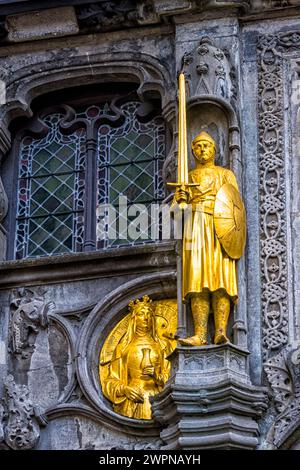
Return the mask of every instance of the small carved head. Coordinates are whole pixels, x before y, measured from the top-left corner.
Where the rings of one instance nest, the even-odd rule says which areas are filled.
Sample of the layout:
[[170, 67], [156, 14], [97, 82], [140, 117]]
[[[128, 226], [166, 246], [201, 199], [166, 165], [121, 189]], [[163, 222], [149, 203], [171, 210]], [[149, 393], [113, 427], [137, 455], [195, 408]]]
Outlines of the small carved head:
[[135, 319], [135, 323], [136, 327], [138, 327], [147, 331], [151, 328], [151, 324], [153, 323], [154, 312], [151, 304], [153, 302], [146, 294], [141, 301], [138, 299], [129, 303], [129, 310], [131, 313], [131, 317]]
[[200, 62], [197, 66], [196, 68], [197, 74], [201, 76], [202, 75], [204, 75], [208, 73], [209, 68], [208, 64], [204, 62]]
[[192, 143], [192, 151], [195, 158], [197, 160], [202, 164], [204, 164], [210, 161], [214, 161], [215, 156], [216, 152], [216, 144], [214, 140], [207, 132], [203, 131], [197, 136], [196, 136]]

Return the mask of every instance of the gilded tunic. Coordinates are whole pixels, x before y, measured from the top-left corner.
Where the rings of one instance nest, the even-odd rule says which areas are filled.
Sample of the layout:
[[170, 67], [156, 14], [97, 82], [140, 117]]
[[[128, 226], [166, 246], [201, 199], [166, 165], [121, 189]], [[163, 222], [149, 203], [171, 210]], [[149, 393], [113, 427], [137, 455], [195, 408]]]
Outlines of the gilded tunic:
[[230, 183], [237, 189], [238, 188], [235, 176], [230, 170], [217, 166], [212, 166], [208, 167], [199, 167], [189, 173], [189, 183], [199, 183], [199, 186], [190, 187], [190, 202], [192, 210], [187, 215], [184, 228], [183, 251], [183, 297], [185, 298], [189, 295], [195, 293], [200, 293], [203, 289], [207, 289], [212, 292], [222, 288], [224, 288], [233, 301], [237, 301], [237, 284], [236, 265], [235, 261], [228, 256], [222, 248], [220, 243], [216, 235], [214, 227], [213, 214], [216, 194], [223, 184]]

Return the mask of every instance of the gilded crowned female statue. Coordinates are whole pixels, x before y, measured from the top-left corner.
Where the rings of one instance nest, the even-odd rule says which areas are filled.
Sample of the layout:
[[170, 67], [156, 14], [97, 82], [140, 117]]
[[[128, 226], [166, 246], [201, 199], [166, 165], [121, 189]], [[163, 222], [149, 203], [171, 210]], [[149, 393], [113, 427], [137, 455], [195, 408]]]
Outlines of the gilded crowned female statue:
[[178, 339], [182, 345], [199, 346], [207, 344], [208, 317], [211, 309], [214, 315], [215, 330], [214, 343], [218, 344], [229, 341], [227, 335], [227, 327], [231, 304], [237, 301], [238, 296], [236, 266], [236, 261], [243, 253], [245, 242], [245, 216], [244, 207], [239, 194], [237, 182], [235, 176], [231, 170], [215, 165], [216, 144], [213, 138], [204, 130], [192, 141], [192, 150], [195, 160], [196, 168], [188, 173], [188, 184], [185, 189], [177, 189], [175, 196], [175, 201], [186, 200], [190, 208], [185, 223], [183, 245], [183, 277], [182, 284], [183, 296], [186, 301], [190, 301], [194, 325], [194, 336]]
[[[153, 302], [148, 296], [144, 296], [142, 300], [131, 301], [129, 305], [129, 314], [112, 331], [106, 340], [101, 352], [100, 363], [100, 375], [103, 393], [113, 404], [114, 411], [125, 416], [137, 419], [151, 419], [151, 408], [150, 397], [161, 391], [170, 374], [170, 363], [166, 358], [172, 351], [176, 344], [174, 337], [177, 322], [176, 301], [169, 300]], [[169, 315], [169, 320], [165, 317]]]

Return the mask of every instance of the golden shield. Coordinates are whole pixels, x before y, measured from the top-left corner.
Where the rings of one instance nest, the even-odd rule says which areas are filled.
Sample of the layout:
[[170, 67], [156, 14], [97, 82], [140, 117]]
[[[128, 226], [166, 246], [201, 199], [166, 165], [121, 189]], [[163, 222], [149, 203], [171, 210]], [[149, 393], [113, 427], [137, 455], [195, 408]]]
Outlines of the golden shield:
[[219, 190], [216, 196], [214, 210], [214, 225], [216, 233], [222, 247], [229, 257], [233, 259], [239, 259], [242, 255], [245, 247], [246, 239], [246, 215], [244, 205], [238, 190], [232, 184], [224, 184]]

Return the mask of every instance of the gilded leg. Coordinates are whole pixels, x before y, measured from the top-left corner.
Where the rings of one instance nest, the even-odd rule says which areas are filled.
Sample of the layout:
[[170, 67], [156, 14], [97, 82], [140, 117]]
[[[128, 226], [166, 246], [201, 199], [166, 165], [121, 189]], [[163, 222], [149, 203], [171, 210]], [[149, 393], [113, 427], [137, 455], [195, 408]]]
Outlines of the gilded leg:
[[212, 294], [212, 303], [214, 315], [215, 331], [214, 344], [220, 344], [224, 343], [229, 342], [229, 340], [226, 334], [227, 332], [227, 328], [228, 320], [230, 312], [230, 298], [227, 293], [223, 290], [218, 290]]
[[210, 308], [210, 294], [207, 290], [207, 292], [203, 292], [193, 296], [191, 300], [191, 305], [194, 327], [195, 335], [191, 337], [177, 340], [183, 345], [196, 346], [207, 345], [207, 338], [208, 320]]

